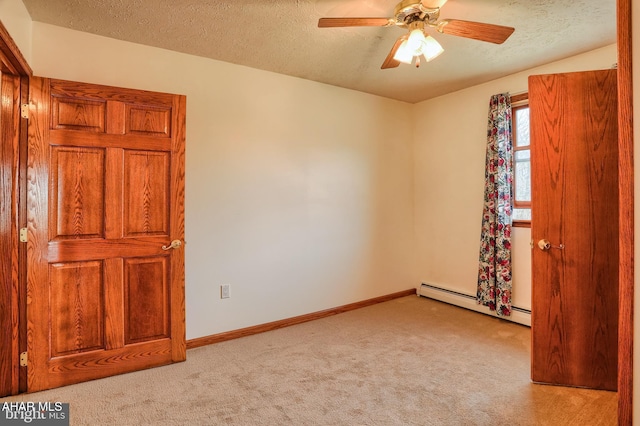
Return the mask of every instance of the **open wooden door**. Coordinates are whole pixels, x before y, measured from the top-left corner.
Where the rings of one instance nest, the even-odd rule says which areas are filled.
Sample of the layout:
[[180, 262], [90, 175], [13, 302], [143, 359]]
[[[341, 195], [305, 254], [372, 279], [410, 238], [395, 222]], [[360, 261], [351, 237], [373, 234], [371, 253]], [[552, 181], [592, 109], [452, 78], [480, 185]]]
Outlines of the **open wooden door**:
[[617, 389], [618, 301], [618, 188], [617, 75], [615, 70], [533, 76], [529, 77], [529, 94], [532, 161], [532, 381], [544, 383], [609, 390]]
[[180, 361], [186, 359], [184, 284], [184, 180], [185, 98], [181, 96], [32, 77], [30, 88], [30, 108], [28, 154], [28, 241], [27, 245], [28, 271], [27, 284], [28, 388], [30, 392]]

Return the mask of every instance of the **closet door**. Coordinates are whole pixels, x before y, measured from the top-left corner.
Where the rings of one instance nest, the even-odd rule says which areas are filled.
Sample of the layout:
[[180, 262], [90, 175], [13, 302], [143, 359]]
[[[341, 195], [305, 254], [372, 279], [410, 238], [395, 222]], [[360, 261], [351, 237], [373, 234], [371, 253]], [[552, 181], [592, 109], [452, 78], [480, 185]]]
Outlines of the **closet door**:
[[28, 241], [27, 245], [28, 271], [27, 283], [28, 391], [34, 391], [185, 360], [184, 249], [184, 190], [185, 98], [181, 96], [33, 77], [31, 84], [28, 153]]
[[616, 70], [530, 76], [529, 89], [532, 166], [532, 377], [534, 382], [609, 390], [615, 390], [617, 386], [618, 258], [618, 198], [617, 109]]

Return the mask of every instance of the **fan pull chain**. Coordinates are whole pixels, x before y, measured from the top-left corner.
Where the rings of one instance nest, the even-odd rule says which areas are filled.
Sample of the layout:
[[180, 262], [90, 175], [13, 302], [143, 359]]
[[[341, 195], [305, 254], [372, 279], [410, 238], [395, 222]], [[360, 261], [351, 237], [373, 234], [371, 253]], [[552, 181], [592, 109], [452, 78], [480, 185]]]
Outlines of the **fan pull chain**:
[[416, 68], [419, 68], [420, 66], [420, 56], [417, 56], [416, 59]]

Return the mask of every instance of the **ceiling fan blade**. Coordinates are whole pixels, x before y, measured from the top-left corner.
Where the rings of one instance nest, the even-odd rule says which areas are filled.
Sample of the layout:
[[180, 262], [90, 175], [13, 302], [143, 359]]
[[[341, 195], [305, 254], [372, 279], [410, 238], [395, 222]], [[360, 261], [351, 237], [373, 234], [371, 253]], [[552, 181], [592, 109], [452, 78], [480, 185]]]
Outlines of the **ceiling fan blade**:
[[333, 27], [342, 27], [365, 26], [385, 26], [390, 25], [394, 20], [387, 18], [350, 18], [320, 18], [318, 22], [318, 27], [322, 28]]
[[400, 64], [400, 62], [394, 59], [394, 57], [398, 49], [404, 40], [408, 38], [407, 34], [397, 39], [394, 45], [389, 53], [386, 58], [381, 67], [381, 69], [385, 69], [398, 67]]
[[436, 29], [441, 33], [494, 43], [501, 44], [508, 39], [515, 29], [511, 27], [468, 21], [452, 19], [447, 19], [442, 21], [438, 24]]
[[442, 8], [441, 7], [448, 1], [446, 0], [422, 0], [421, 2], [423, 6], [424, 7], [428, 9]]

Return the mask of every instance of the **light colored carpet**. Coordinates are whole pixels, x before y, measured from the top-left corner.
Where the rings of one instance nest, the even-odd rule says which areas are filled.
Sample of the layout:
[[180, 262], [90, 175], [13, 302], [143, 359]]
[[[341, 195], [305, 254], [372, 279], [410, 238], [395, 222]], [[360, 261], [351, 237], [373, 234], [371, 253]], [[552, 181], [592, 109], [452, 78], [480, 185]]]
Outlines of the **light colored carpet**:
[[42, 392], [1, 399], [0, 401], [69, 401], [72, 425], [451, 425], [616, 425], [617, 393], [531, 384], [529, 377], [530, 330], [525, 327], [417, 296], [410, 296], [300, 325], [187, 351], [187, 362]]

